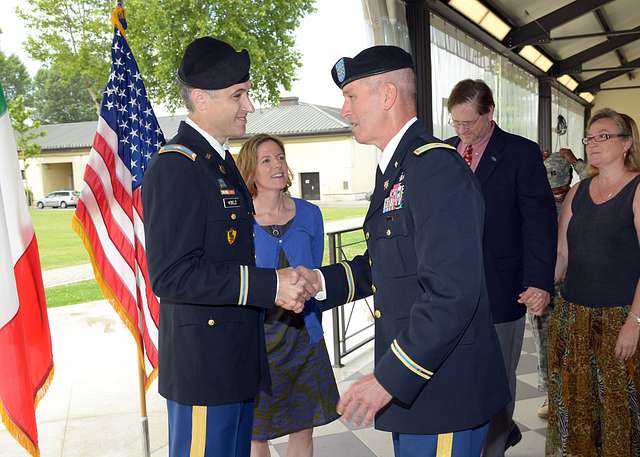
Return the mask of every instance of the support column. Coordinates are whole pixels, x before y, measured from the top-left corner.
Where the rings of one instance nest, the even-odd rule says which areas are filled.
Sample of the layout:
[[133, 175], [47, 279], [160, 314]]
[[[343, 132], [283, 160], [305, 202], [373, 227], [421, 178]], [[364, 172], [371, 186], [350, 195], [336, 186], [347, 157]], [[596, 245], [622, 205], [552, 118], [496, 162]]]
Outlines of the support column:
[[538, 131], [538, 142], [542, 151], [555, 152], [551, 150], [552, 146], [552, 106], [551, 83], [551, 79], [542, 77], [538, 79], [539, 85]]
[[416, 73], [417, 93], [417, 109], [418, 117], [423, 123], [429, 132], [433, 133], [432, 92], [431, 67], [430, 40], [430, 22], [429, 11], [425, 4], [424, 0], [405, 0], [406, 6], [406, 15], [412, 53], [414, 60]]

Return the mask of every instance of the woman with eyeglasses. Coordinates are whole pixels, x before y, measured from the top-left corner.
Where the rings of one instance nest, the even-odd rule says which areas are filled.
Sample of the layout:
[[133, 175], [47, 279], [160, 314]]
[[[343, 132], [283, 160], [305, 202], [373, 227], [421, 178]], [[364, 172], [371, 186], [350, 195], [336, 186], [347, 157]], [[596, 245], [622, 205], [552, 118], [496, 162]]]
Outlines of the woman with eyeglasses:
[[557, 297], [549, 328], [548, 355], [549, 383], [549, 408], [546, 456], [609, 456], [613, 457], [640, 456], [640, 355], [637, 348], [640, 331], [640, 147], [636, 123], [630, 117], [605, 108], [590, 119], [584, 142], [590, 169], [590, 177], [575, 185], [568, 193], [560, 215], [557, 259], [555, 277], [556, 282], [564, 280], [561, 297]]

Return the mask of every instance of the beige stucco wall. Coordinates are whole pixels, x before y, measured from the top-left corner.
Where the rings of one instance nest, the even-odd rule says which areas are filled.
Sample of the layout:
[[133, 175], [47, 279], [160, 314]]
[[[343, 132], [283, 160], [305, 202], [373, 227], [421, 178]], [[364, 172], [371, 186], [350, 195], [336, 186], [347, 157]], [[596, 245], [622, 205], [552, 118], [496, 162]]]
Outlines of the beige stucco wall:
[[[341, 201], [362, 199], [366, 193], [373, 189], [375, 179], [376, 149], [370, 146], [363, 146], [356, 143], [350, 134], [346, 135], [306, 137], [293, 137], [283, 138], [285, 144], [288, 165], [292, 169], [294, 177], [290, 191], [293, 196], [301, 197], [301, 184], [300, 173], [318, 172], [320, 176], [320, 196], [321, 200]], [[242, 144], [233, 142], [230, 146], [234, 155], [238, 153]], [[348, 189], [343, 188], [346, 181]]]
[[35, 199], [41, 198], [48, 193], [52, 191], [71, 188], [75, 190], [81, 190], [84, 171], [88, 158], [88, 150], [69, 150], [71, 151], [51, 152], [46, 152], [39, 155], [38, 157], [29, 159], [26, 171], [26, 183], [31, 189]]
[[596, 93], [592, 113], [594, 113], [598, 110], [604, 108], [610, 108], [625, 113], [630, 116], [640, 125], [640, 89], [625, 89], [621, 90], [601, 91]]
[[[300, 173], [318, 172], [320, 176], [320, 187], [321, 199], [337, 201], [362, 199], [366, 193], [372, 191], [375, 179], [375, 167], [377, 162], [376, 147], [359, 145], [349, 133], [341, 135], [306, 137], [291, 137], [283, 138], [287, 152], [287, 161], [295, 174], [290, 193], [298, 198], [301, 194]], [[89, 149], [85, 149], [54, 152], [45, 152], [38, 157], [29, 160], [29, 165], [26, 171], [26, 180], [34, 195], [34, 199], [39, 199], [49, 192], [71, 187], [75, 190], [81, 190], [83, 186], [83, 177], [88, 158]], [[233, 155], [238, 153], [242, 143], [234, 142], [230, 145]], [[343, 188], [343, 182], [347, 182], [348, 190]]]

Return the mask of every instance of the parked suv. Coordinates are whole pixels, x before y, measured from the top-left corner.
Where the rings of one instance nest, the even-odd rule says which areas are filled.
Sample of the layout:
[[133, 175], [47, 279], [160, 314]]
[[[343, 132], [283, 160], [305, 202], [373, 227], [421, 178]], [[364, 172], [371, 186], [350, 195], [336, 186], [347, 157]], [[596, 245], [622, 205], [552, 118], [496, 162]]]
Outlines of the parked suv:
[[76, 206], [80, 194], [78, 191], [68, 190], [61, 190], [59, 191], [55, 191], [48, 194], [43, 198], [38, 200], [36, 204], [38, 208], [51, 207], [56, 207], [65, 208], [68, 206]]

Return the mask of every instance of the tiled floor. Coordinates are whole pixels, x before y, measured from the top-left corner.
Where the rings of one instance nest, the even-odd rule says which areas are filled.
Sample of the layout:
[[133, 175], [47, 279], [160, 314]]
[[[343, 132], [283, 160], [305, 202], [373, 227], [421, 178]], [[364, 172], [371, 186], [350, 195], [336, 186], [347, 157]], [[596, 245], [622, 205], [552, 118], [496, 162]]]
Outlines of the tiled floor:
[[[544, 454], [546, 422], [537, 416], [537, 409], [545, 399], [537, 389], [537, 375], [536, 371], [537, 359], [534, 342], [531, 332], [527, 327], [517, 374], [517, 400], [514, 416], [523, 434], [522, 441], [505, 454], [509, 457], [538, 457]], [[392, 457], [393, 453], [390, 434], [375, 430], [371, 427], [355, 429], [339, 421], [316, 429], [314, 433], [314, 443], [315, 457], [336, 457], [340, 456], [359, 457]], [[340, 391], [344, 390], [362, 375], [372, 371], [372, 348], [367, 348], [348, 360], [345, 367], [335, 371]], [[272, 457], [285, 457], [286, 438], [274, 440], [272, 448]]]
[[[137, 385], [135, 348], [130, 335], [109, 305], [104, 300], [94, 303], [57, 308], [49, 310], [56, 371], [52, 385], [40, 404], [37, 413], [42, 457], [142, 457]], [[536, 361], [533, 341], [527, 329], [518, 374], [518, 390], [515, 417], [523, 432], [523, 440], [506, 454], [510, 457], [538, 457], [543, 455], [546, 423], [535, 415], [542, 398], [536, 389]], [[390, 434], [370, 428], [352, 428], [339, 420], [314, 430], [315, 457], [389, 457], [393, 455]], [[157, 393], [157, 384], [153, 383], [146, 396], [152, 457], [167, 457], [166, 403]], [[346, 367], [335, 370], [340, 389], [344, 390], [362, 375], [372, 371], [372, 344], [345, 358]], [[0, 457], [23, 457], [27, 456], [0, 423]], [[272, 457], [285, 457], [286, 438], [274, 440], [272, 444]]]

